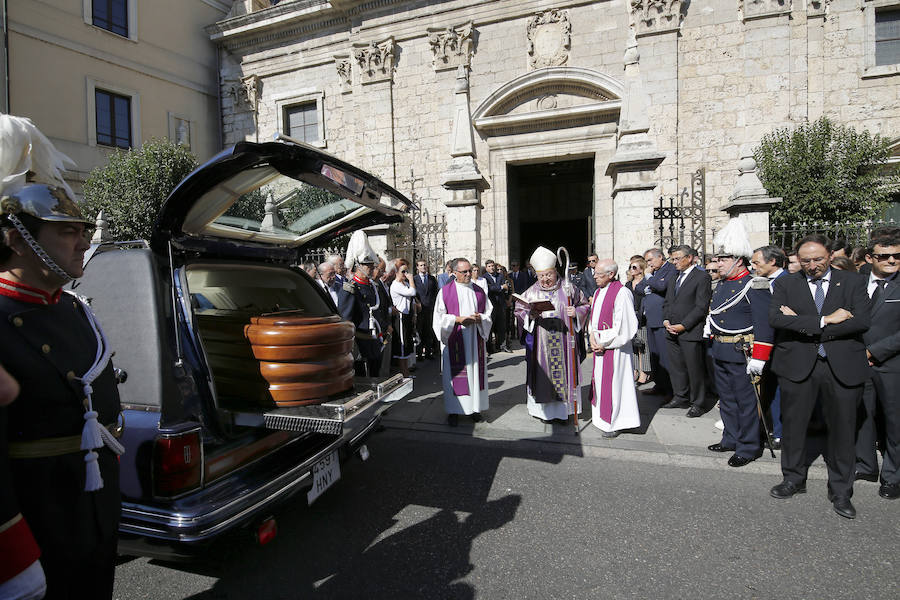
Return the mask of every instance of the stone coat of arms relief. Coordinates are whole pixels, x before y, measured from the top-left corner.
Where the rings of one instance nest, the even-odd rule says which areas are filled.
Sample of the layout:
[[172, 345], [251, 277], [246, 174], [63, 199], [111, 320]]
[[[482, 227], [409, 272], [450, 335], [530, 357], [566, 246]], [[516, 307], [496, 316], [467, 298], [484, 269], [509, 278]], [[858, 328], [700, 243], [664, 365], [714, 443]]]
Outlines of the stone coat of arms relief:
[[536, 15], [528, 19], [527, 26], [529, 66], [533, 69], [565, 65], [568, 60], [571, 41], [571, 25], [567, 11], [563, 10], [553, 9]]

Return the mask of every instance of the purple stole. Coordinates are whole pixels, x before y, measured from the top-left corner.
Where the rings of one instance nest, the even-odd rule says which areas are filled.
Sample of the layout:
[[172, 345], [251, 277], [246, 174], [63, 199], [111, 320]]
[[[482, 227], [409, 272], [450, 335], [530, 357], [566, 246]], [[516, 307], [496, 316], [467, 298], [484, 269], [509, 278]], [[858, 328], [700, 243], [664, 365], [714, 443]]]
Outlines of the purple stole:
[[[455, 324], [447, 343], [450, 361], [450, 370], [454, 394], [458, 396], [466, 396], [470, 394], [466, 368], [467, 364], [461, 324]], [[459, 301], [455, 282], [452, 281], [441, 289], [445, 306], [448, 314], [459, 316]], [[486, 366], [483, 343], [479, 332], [477, 338], [477, 348], [479, 371], [479, 384], [481, 389], [485, 389], [485, 372]], [[471, 284], [476, 297], [477, 313], [484, 314], [486, 307], [486, 295], [479, 285]]]
[[[600, 396], [600, 418], [607, 423], [612, 421], [612, 397], [614, 357], [614, 351], [609, 350], [604, 352], [601, 359], [603, 363]], [[595, 324], [598, 331], [612, 328], [615, 299], [619, 291], [624, 286], [618, 281], [613, 281], [608, 285], [608, 289], [602, 303], [598, 317], [599, 322]], [[591, 405], [596, 406], [596, 384], [595, 380], [592, 384], [592, 392]], [[597, 296], [602, 288], [594, 292], [593, 304], [595, 305]], [[596, 361], [596, 354], [593, 354], [592, 371]]]

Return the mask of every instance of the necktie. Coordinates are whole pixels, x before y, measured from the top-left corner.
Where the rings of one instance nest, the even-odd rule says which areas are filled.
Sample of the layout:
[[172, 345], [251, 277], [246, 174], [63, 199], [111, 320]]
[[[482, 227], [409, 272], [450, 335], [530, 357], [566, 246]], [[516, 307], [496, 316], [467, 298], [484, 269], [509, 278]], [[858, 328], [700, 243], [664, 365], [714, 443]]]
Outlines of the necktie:
[[872, 306], [873, 305], [878, 302], [883, 294], [885, 283], [886, 285], [886, 280], [882, 279], [875, 279], [876, 287], [873, 291], [871, 299]]
[[[824, 304], [825, 296], [822, 279], [816, 279], [814, 282], [816, 286], [814, 297], [814, 301], [819, 315], [821, 316], [822, 309]], [[819, 343], [817, 350], [819, 356], [824, 358], [826, 354], [823, 344]]]
[[686, 273], [682, 273], [678, 278], [676, 281], [675, 289], [676, 295], [679, 290], [684, 278], [685, 274]]

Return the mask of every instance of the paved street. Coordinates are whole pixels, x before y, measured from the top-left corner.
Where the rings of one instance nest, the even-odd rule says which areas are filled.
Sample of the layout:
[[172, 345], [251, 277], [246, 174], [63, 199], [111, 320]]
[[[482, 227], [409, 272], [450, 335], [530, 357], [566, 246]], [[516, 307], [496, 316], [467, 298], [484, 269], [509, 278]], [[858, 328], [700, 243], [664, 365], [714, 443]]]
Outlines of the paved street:
[[825, 496], [824, 470], [819, 463], [811, 471], [808, 495], [778, 502], [768, 497], [768, 488], [779, 481], [777, 463], [768, 457], [739, 470], [728, 468], [722, 456], [711, 456], [704, 446], [717, 440], [716, 414], [686, 420], [683, 410], [653, 412], [656, 400], [643, 399], [642, 409], [649, 421], [646, 433], [605, 440], [591, 424], [577, 438], [568, 427], [546, 426], [528, 417], [524, 411], [521, 354], [498, 354], [491, 357], [492, 409], [474, 428], [465, 418], [456, 429], [445, 426], [434, 363], [419, 368], [414, 397], [393, 408], [384, 430], [370, 440], [371, 459], [346, 463], [341, 481], [309, 508], [302, 497], [278, 513], [279, 537], [263, 548], [241, 540], [215, 546], [200, 563], [173, 565], [142, 559], [123, 561], [117, 572], [116, 598], [586, 598], [694, 597], [699, 598], [896, 598], [898, 504], [877, 498], [877, 484], [858, 483], [854, 500], [861, 516], [850, 522], [835, 515]]

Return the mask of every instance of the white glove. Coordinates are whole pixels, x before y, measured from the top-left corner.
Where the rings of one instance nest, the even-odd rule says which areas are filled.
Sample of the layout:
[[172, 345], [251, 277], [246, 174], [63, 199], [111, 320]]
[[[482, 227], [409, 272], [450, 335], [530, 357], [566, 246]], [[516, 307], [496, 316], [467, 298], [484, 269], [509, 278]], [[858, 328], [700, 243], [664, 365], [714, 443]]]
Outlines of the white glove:
[[755, 359], [751, 358], [747, 365], [746, 371], [748, 375], [760, 376], [762, 372], [765, 365], [765, 361], [760, 359]]
[[646, 295], [650, 295], [652, 292], [652, 290], [650, 286], [649, 285], [645, 287], [643, 293]]

